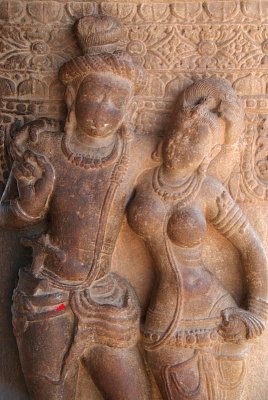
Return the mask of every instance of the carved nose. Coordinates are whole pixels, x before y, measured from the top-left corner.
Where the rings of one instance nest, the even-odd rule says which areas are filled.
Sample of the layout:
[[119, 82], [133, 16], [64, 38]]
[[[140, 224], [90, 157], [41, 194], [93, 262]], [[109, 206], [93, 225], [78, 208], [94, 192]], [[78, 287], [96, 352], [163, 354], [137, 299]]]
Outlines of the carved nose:
[[107, 115], [110, 107], [108, 101], [102, 101], [98, 108], [97, 114], [95, 120], [94, 118], [95, 125], [97, 129], [101, 129], [108, 125], [107, 119]]
[[107, 127], [109, 124], [106, 119], [102, 118], [97, 118], [94, 124], [94, 126], [95, 126], [97, 130], [101, 130]]

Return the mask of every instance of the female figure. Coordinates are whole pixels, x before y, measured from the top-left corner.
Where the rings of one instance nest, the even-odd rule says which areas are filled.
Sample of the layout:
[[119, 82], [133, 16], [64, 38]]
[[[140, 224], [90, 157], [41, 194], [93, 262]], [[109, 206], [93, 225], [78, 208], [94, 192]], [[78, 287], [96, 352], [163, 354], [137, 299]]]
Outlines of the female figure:
[[[152, 256], [156, 271], [155, 289], [147, 313], [144, 330], [144, 345], [150, 366], [165, 400], [201, 400], [238, 399], [242, 393], [247, 345], [246, 340], [254, 338], [262, 333], [268, 313], [268, 288], [267, 261], [261, 241], [239, 207], [219, 181], [205, 174], [210, 162], [220, 149], [219, 144], [226, 140], [230, 146], [234, 145], [241, 130], [243, 115], [242, 107], [230, 85], [222, 79], [210, 78], [196, 82], [184, 92], [173, 119], [173, 126], [162, 147], [162, 165], [144, 173], [139, 179], [135, 197], [129, 206], [128, 219], [134, 231], [142, 237]], [[239, 250], [243, 263], [248, 289], [248, 296], [245, 309], [240, 307], [215, 277], [205, 267], [202, 261], [202, 243], [207, 230], [207, 224], [211, 224]]]
[[[137, 346], [139, 338], [139, 305], [134, 291], [128, 282], [111, 271], [111, 259], [124, 214], [125, 207], [132, 193], [135, 181], [141, 168], [146, 167], [150, 147], [146, 142], [133, 138], [128, 131], [127, 121], [129, 106], [134, 96], [145, 83], [144, 71], [134, 63], [128, 54], [118, 48], [117, 44], [122, 34], [119, 24], [114, 18], [103, 15], [83, 17], [76, 25], [76, 32], [84, 55], [66, 63], [60, 70], [60, 79], [66, 86], [66, 100], [68, 112], [64, 133], [59, 132], [59, 125], [49, 120], [38, 120], [23, 127], [13, 138], [10, 150], [14, 160], [9, 181], [1, 202], [0, 221], [2, 226], [12, 228], [28, 228], [28, 235], [23, 244], [33, 247], [33, 262], [28, 268], [20, 270], [18, 287], [14, 290], [13, 307], [13, 322], [23, 370], [32, 399], [47, 400], [74, 399], [76, 390], [77, 362], [81, 357], [98, 388], [105, 399], [148, 399], [149, 395], [146, 376]], [[134, 163], [138, 153], [141, 162]]]

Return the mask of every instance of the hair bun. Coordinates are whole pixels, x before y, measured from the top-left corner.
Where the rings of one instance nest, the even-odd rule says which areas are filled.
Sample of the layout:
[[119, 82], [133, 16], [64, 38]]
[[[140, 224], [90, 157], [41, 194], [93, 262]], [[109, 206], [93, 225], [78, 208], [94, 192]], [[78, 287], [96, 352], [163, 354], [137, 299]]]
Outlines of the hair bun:
[[123, 30], [118, 20], [111, 16], [106, 15], [102, 14], [94, 14], [96, 15], [86, 16], [82, 18], [76, 23], [75, 30], [79, 43], [85, 55], [94, 53], [97, 47], [99, 52], [105, 51], [106, 46], [114, 44], [118, 42], [122, 39], [123, 34]]
[[77, 87], [86, 76], [91, 73], [110, 73], [130, 80], [134, 85], [135, 94], [139, 93], [145, 86], [147, 81], [147, 76], [144, 69], [133, 61], [131, 55], [124, 51], [121, 41], [123, 33], [123, 29], [117, 19], [111, 16], [101, 14], [84, 17], [77, 21], [75, 28], [76, 34], [83, 51], [83, 55], [74, 58], [62, 65], [59, 71], [59, 78], [64, 85], [72, 84]]

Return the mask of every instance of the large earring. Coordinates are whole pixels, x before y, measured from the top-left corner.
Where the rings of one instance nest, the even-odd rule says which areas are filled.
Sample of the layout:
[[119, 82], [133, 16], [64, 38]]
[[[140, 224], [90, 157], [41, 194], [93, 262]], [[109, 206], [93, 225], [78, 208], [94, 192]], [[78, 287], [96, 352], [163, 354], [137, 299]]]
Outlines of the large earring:
[[76, 130], [77, 126], [77, 122], [75, 113], [74, 108], [75, 107], [72, 107], [68, 114], [65, 124], [64, 130], [67, 135], [71, 135]]
[[162, 158], [162, 152], [163, 140], [159, 141], [161, 142], [158, 142], [156, 149], [153, 151], [152, 156], [151, 156], [153, 160], [157, 162], [161, 162]]
[[124, 138], [128, 139], [132, 138], [134, 134], [133, 129], [133, 127], [128, 118], [129, 117], [125, 117], [122, 123], [120, 128], [119, 129], [120, 134], [122, 138]]

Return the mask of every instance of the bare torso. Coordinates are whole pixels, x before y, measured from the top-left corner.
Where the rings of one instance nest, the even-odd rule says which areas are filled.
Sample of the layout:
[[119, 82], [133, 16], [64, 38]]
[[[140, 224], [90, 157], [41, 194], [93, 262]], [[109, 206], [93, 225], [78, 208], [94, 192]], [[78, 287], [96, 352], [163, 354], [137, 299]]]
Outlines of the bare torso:
[[[73, 164], [64, 154], [61, 147], [62, 134], [43, 133], [37, 145], [32, 145], [32, 150], [38, 153], [46, 154], [54, 167], [56, 178], [48, 212], [49, 224], [48, 232], [51, 245], [57, 247], [66, 254], [66, 261], [62, 261], [52, 253], [47, 255], [45, 262], [45, 270], [65, 280], [84, 281], [94, 266], [94, 260], [101, 258], [101, 270], [98, 277], [102, 276], [110, 270], [111, 264], [111, 259], [115, 244], [121, 225], [127, 203], [131, 197], [137, 176], [143, 169], [153, 164], [149, 156], [154, 147], [143, 137], [129, 140], [120, 139], [118, 154], [113, 162], [101, 168], [93, 169], [85, 169]], [[136, 154], [139, 154], [139, 162], [135, 163]], [[132, 157], [131, 170], [128, 166]]]
[[194, 320], [204, 320], [210, 317], [215, 320], [214, 325], [220, 322], [220, 312], [222, 308], [235, 305], [234, 301], [220, 283], [205, 267], [202, 261], [202, 243], [207, 232], [206, 213], [206, 182], [203, 183], [197, 196], [185, 206], [180, 208], [177, 201], [166, 201], [154, 191], [152, 184], [153, 171], [150, 171], [141, 181], [137, 188], [136, 195], [129, 208], [128, 219], [133, 230], [142, 237], [149, 249], [153, 258], [157, 274], [155, 289], [146, 318], [146, 331], [158, 333], [160, 338], [174, 323], [174, 329], [188, 325], [181, 321], [188, 321], [190, 331], [194, 324]]

